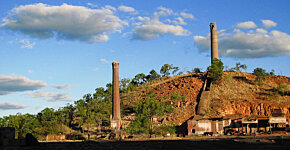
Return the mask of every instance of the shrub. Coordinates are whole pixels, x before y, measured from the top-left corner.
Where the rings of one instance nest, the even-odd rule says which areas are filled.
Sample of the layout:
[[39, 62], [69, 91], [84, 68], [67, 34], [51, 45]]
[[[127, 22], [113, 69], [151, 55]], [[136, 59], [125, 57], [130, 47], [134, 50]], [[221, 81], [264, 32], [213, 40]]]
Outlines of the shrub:
[[227, 74], [225, 77], [226, 81], [229, 83], [230, 83], [232, 79], [232, 75], [231, 74]]
[[161, 68], [160, 73], [161, 73], [163, 77], [171, 75], [170, 74], [170, 72], [173, 68], [174, 70], [173, 64], [169, 65], [170, 64], [164, 64]]
[[169, 132], [171, 135], [175, 133], [176, 130], [174, 126], [163, 125], [161, 126], [155, 127], [153, 130], [156, 135], [161, 135], [166, 136]]
[[257, 68], [255, 69], [254, 69], [253, 73], [256, 77], [255, 81], [260, 85], [264, 84], [263, 83], [262, 81], [267, 75], [267, 74], [265, 70], [261, 68]]
[[270, 75], [275, 75], [275, 72], [274, 74], [275, 70], [273, 68], [270, 73]]
[[208, 77], [210, 77], [211, 78], [213, 82], [221, 80], [223, 75], [223, 70], [224, 68], [223, 63], [220, 59], [214, 58], [213, 61], [212, 65], [207, 68], [208, 73]]
[[290, 91], [289, 93], [287, 85], [283, 85], [280, 83], [279, 82], [278, 91], [282, 96], [284, 96], [290, 94]]
[[201, 72], [200, 68], [194, 68], [193, 71], [195, 73], [201, 73]]

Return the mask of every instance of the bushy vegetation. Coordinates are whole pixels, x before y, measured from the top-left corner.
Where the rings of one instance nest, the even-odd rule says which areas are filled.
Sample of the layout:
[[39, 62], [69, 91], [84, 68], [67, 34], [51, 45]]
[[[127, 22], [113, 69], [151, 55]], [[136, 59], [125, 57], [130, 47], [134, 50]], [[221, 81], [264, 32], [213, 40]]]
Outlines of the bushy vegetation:
[[[50, 108], [46, 108], [36, 114], [20, 114], [5, 116], [0, 119], [0, 127], [14, 127], [16, 130], [16, 138], [23, 138], [27, 133], [31, 133], [37, 137], [44, 137], [51, 134], [67, 134], [66, 128], [83, 133], [85, 128], [89, 132], [94, 127], [98, 127], [98, 129], [104, 128], [110, 128], [110, 117], [112, 109], [112, 84], [108, 83], [105, 87], [100, 87], [96, 88], [94, 93], [85, 94], [82, 98], [73, 103], [57, 109]], [[150, 92], [144, 94], [139, 102], [133, 108], [136, 113], [136, 119], [130, 123], [126, 130], [129, 133], [139, 134], [140, 133], [161, 135], [165, 135], [168, 133], [173, 134], [175, 130], [174, 126], [156, 125], [153, 122], [153, 118], [160, 117], [173, 110], [172, 106], [168, 103], [163, 102], [164, 97], [157, 98], [156, 94]], [[181, 74], [187, 70], [184, 70], [178, 73], [180, 67], [175, 67], [171, 64], [164, 64], [160, 70], [161, 75], [159, 74], [153, 69], [148, 74], [140, 73], [136, 75], [133, 79], [126, 78], [120, 79], [120, 91], [121, 95], [126, 93], [128, 99], [134, 99], [130, 93], [130, 91], [136, 90], [138, 86], [157, 80], [162, 76], [177, 75]], [[218, 59], [214, 59], [212, 65], [207, 68], [208, 76], [214, 80], [212, 81], [217, 81], [221, 79], [223, 75], [223, 71], [224, 67], [222, 61]], [[256, 81], [261, 84], [263, 79], [269, 74], [263, 68], [256, 68], [253, 73], [256, 77]], [[170, 99], [174, 104], [185, 100], [185, 97], [178, 92], [174, 92], [165, 99]], [[289, 89], [284, 84], [279, 84], [275, 92], [284, 95], [289, 95]], [[242, 69], [246, 70], [248, 68], [243, 64], [237, 63], [233, 70], [238, 72]], [[202, 69], [195, 68], [190, 71], [186, 71], [189, 73], [200, 73]], [[124, 107], [122, 104], [122, 96], [121, 98], [121, 113], [124, 114]], [[228, 75], [225, 79], [229, 82], [231, 82], [232, 76]], [[274, 74], [274, 70], [271, 71], [270, 74]]]
[[287, 86], [288, 85], [286, 85], [279, 83], [279, 85], [277, 89], [277, 90], [282, 96], [289, 95], [290, 95], [290, 92]]
[[261, 68], [258, 68], [254, 69], [253, 73], [256, 77], [255, 81], [260, 85], [264, 84], [263, 83], [263, 81], [262, 83], [263, 79], [267, 76], [267, 74], [266, 70], [265, 70]]
[[178, 74], [176, 73], [181, 69], [178, 67], [174, 67], [173, 64], [169, 65], [170, 64], [165, 64], [161, 67], [160, 72], [164, 78], [164, 76], [169, 76], [170, 74], [174, 75]]
[[224, 68], [223, 63], [220, 59], [214, 58], [213, 61], [212, 65], [207, 68], [208, 76], [208, 77], [212, 79], [213, 83], [214, 82], [221, 80], [223, 75], [223, 70]]
[[180, 102], [181, 101], [185, 101], [186, 96], [184, 95], [180, 95], [180, 93], [178, 92], [172, 92], [171, 97], [171, 102], [176, 103]]
[[171, 125], [173, 126], [166, 125], [162, 125], [160, 126], [156, 126], [153, 130], [154, 134], [158, 135], [167, 136], [167, 134], [173, 135], [176, 131], [175, 126]]
[[241, 71], [242, 68], [245, 72], [247, 69], [247, 65], [246, 64], [242, 64], [239, 62], [237, 62], [235, 67], [227, 69], [225, 70], [230, 71], [239, 71], [237, 72]]
[[[16, 130], [16, 138], [23, 138], [27, 133], [31, 133], [38, 138], [53, 134], [66, 134], [66, 128], [72, 129], [81, 133], [85, 133], [84, 128], [89, 132], [94, 127], [102, 128], [100, 127], [110, 127], [110, 117], [112, 109], [112, 84], [108, 83], [105, 88], [101, 87], [95, 89], [95, 93], [91, 94], [85, 94], [82, 99], [75, 101], [74, 104], [69, 104], [56, 110], [52, 108], [46, 108], [36, 114], [19, 114], [0, 117], [0, 127], [14, 127]], [[137, 105], [135, 109], [138, 115], [137, 120], [133, 121], [130, 126], [133, 126], [130, 132], [139, 133], [152, 133], [152, 124], [151, 120], [153, 116], [163, 115], [166, 112], [170, 111], [171, 107], [164, 103], [158, 101], [152, 93], [148, 95], [144, 95], [144, 104], [141, 100]], [[155, 80], [161, 78], [161, 75], [157, 73], [153, 68], [148, 75], [141, 73], [137, 74], [132, 80], [128, 78], [124, 78], [120, 80], [120, 93], [127, 93], [130, 91], [134, 91], [138, 86]], [[166, 64], [161, 67], [161, 73], [165, 76], [177, 74], [179, 67], [175, 67], [171, 65]], [[121, 100], [121, 113], [124, 112], [123, 106]]]
[[136, 118], [129, 126], [126, 130], [130, 133], [133, 134], [148, 133], [150, 137], [153, 133], [154, 129], [153, 122], [153, 117], [163, 116], [164, 114], [172, 111], [172, 109], [169, 103], [161, 102], [163, 101], [158, 101], [155, 94], [152, 92], [147, 93], [149, 94], [143, 95], [143, 98], [144, 100], [139, 101], [136, 106], [135, 110], [136, 114]]
[[87, 127], [89, 131], [92, 124], [102, 126], [109, 126], [110, 121], [111, 107], [111, 101], [112, 85], [107, 83], [107, 89], [101, 88], [97, 88], [95, 93], [91, 97], [91, 94], [85, 94], [83, 98], [79, 100], [74, 102], [74, 104], [68, 104], [64, 107], [59, 108], [57, 111], [52, 108], [46, 108], [42, 110], [42, 111], [35, 115], [27, 114], [21, 114], [19, 113], [15, 115], [5, 116], [2, 118], [0, 118], [0, 127], [15, 127], [16, 131], [16, 138], [23, 138], [27, 133], [31, 133], [37, 137], [42, 137], [51, 134], [55, 134], [64, 133], [63, 126], [74, 128], [79, 128], [81, 132], [83, 132], [82, 127]]

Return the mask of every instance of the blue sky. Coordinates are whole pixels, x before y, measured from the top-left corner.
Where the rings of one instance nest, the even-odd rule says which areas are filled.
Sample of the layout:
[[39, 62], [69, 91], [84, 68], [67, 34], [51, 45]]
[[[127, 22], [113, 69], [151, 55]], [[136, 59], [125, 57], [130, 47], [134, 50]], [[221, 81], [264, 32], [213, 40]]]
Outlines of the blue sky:
[[289, 58], [290, 48], [289, 8], [290, 2], [286, 0], [266, 0], [262, 1], [256, 0], [205, 0], [201, 1], [193, 0], [150, 0], [146, 1], [142, 0], [93, 0], [60, 0], [56, 1], [50, 0], [1, 0], [0, 5], [0, 57], [0, 116], [20, 113], [37, 113], [46, 107], [58, 108], [81, 98], [85, 93], [93, 93], [95, 88], [104, 86], [111, 81], [112, 68], [111, 63], [117, 60], [120, 64], [120, 78], [132, 78], [139, 73], [148, 74], [151, 69], [159, 71], [161, 66], [166, 63], [188, 70], [199, 66], [203, 71], [210, 65], [209, 36], [209, 22], [217, 22], [220, 57], [226, 66], [233, 67], [237, 61], [248, 66], [247, 72], [252, 72], [254, 68], [261, 67], [269, 71], [273, 70], [279, 75], [290, 76]]

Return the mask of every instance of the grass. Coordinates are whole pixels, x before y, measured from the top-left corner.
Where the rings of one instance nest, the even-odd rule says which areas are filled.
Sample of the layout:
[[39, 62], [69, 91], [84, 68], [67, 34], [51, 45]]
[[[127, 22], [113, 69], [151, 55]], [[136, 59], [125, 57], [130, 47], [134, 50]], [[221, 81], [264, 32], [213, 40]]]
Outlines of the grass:
[[[216, 84], [212, 84], [211, 87], [210, 101], [208, 105], [210, 106], [208, 114], [211, 115], [219, 114], [224, 114], [229, 112], [240, 113], [244, 113], [237, 110], [243, 110], [247, 113], [252, 113], [251, 109], [255, 109], [257, 111], [255, 107], [261, 104], [268, 108], [264, 110], [270, 113], [270, 107], [272, 104], [278, 107], [282, 107], [290, 105], [290, 95], [285, 94], [285, 95], [280, 94], [281, 92], [275, 93], [279, 88], [279, 83], [283, 83], [280, 86], [280, 91], [285, 91], [285, 89], [290, 89], [290, 78], [281, 76], [269, 76], [264, 79], [262, 85], [255, 84], [256, 76], [250, 73], [240, 72], [225, 72], [222, 80]], [[193, 73], [179, 76], [169, 77], [162, 78], [146, 84], [139, 87], [134, 91], [128, 92], [124, 101], [131, 106], [134, 106], [135, 102], [142, 99], [142, 95], [154, 88], [165, 83], [167, 87], [168, 86], [177, 82], [182, 78], [193, 76], [196, 78], [200, 79], [202, 75], [198, 75]], [[169, 118], [171, 118], [170, 123], [174, 123], [178, 125], [191, 117], [195, 115], [196, 110], [196, 105], [195, 98], [187, 98], [181, 107], [177, 108], [171, 113], [166, 115]], [[170, 92], [169, 93], [168, 97], [162, 97], [161, 99], [165, 101], [171, 101]], [[162, 87], [157, 89], [163, 91], [167, 91], [171, 89], [163, 89]], [[187, 101], [193, 104], [185, 105]], [[171, 92], [176, 92], [176, 89]]]
[[[268, 100], [280, 102], [289, 102], [289, 95], [287, 95], [287, 89], [289, 89], [289, 82], [288, 84], [286, 83], [278, 85], [273, 81], [272, 81], [268, 78], [265, 79], [262, 85], [258, 85], [254, 84], [255, 78], [252, 74], [248, 73], [238, 72], [225, 72], [224, 78], [222, 80], [219, 84], [213, 84], [212, 86], [211, 93], [212, 91], [211, 98], [214, 99], [227, 99], [229, 98], [233, 100], [246, 100], [250, 101], [255, 100]], [[274, 91], [278, 91], [278, 93], [276, 92]]]

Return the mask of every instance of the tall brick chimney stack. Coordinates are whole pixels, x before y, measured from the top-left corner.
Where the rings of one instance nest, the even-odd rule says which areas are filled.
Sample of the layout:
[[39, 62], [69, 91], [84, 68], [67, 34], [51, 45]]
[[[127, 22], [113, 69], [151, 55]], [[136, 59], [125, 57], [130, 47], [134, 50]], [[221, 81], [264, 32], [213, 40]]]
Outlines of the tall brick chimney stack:
[[121, 127], [121, 123], [120, 106], [119, 88], [119, 64], [118, 62], [114, 62], [112, 63], [113, 73], [113, 83], [112, 100], [112, 113], [111, 128], [114, 130], [119, 130]]
[[211, 40], [211, 63], [213, 63], [213, 59], [216, 58], [218, 59], [219, 58], [218, 53], [218, 45], [217, 32], [216, 23], [210, 23]]

